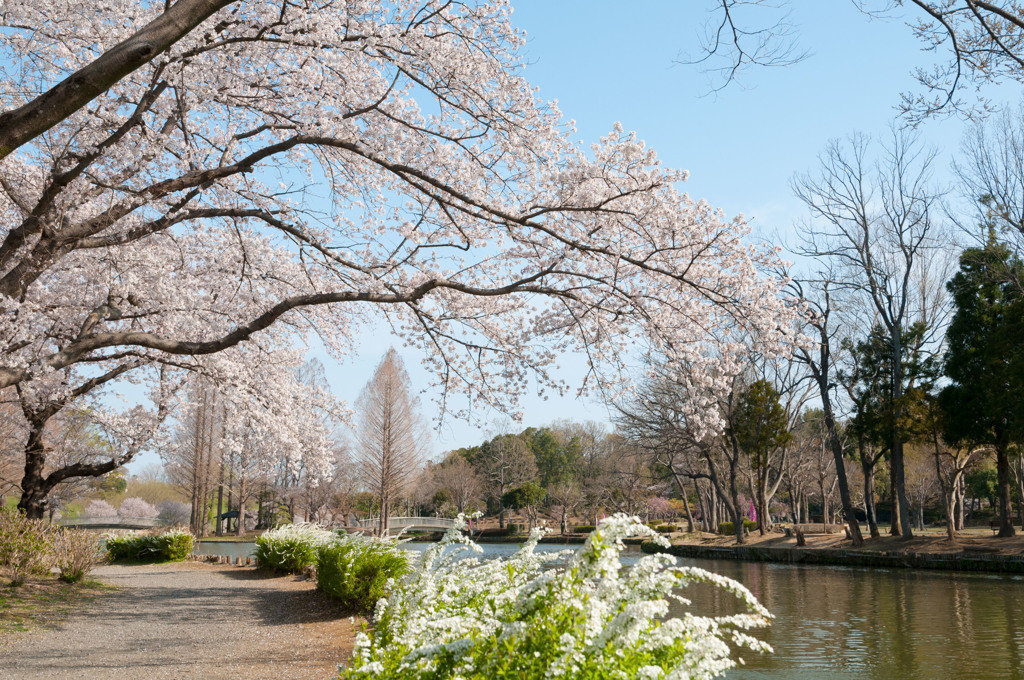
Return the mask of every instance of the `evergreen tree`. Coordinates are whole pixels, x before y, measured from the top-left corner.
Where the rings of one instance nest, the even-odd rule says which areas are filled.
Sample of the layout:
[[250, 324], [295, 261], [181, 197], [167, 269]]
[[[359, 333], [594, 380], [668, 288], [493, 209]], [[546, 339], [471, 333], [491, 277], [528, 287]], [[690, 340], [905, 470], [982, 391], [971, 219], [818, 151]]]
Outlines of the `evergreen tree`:
[[1007, 246], [997, 241], [991, 228], [985, 247], [966, 249], [960, 258], [960, 269], [947, 285], [955, 305], [955, 312], [946, 335], [945, 375], [952, 381], [940, 394], [940, 403], [946, 415], [946, 437], [949, 441], [991, 446], [996, 454], [996, 464], [1000, 528], [999, 536], [1007, 537], [1015, 535], [1011, 517], [1011, 473], [1009, 459], [1011, 450], [1020, 445], [1024, 390], [1024, 298], [1014, 281], [1021, 281], [1021, 262], [1015, 258]]

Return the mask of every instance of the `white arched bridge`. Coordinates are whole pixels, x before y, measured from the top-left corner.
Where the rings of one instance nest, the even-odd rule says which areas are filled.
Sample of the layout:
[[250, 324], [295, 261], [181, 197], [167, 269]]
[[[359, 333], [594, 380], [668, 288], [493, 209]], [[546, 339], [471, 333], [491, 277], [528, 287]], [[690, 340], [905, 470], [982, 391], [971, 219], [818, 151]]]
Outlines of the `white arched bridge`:
[[59, 520], [58, 524], [65, 527], [74, 528], [99, 529], [135, 529], [135, 530], [156, 528], [159, 524], [157, 519], [153, 518], [119, 517], [80, 517]]
[[[446, 531], [454, 525], [455, 519], [435, 517], [390, 517], [388, 521], [388, 532], [395, 532], [405, 530]], [[380, 523], [380, 518], [371, 518], [367, 519], [357, 520], [352, 523], [353, 528], [370, 529], [376, 529]]]

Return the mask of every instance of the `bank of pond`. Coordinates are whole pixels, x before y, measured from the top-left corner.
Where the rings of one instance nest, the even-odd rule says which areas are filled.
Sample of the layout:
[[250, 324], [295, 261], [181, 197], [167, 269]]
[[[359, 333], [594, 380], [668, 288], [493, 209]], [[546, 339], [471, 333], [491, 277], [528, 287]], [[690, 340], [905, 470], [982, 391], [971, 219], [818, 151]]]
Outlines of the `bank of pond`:
[[[881, 679], [940, 678], [971, 680], [1024, 678], [1024, 575], [949, 571], [680, 557], [680, 564], [700, 567], [732, 578], [744, 584], [776, 616], [771, 628], [754, 634], [772, 645], [776, 653], [763, 657], [749, 651], [742, 654], [746, 665], [728, 672], [726, 677], [734, 680], [758, 678], [800, 679], [863, 678]], [[721, 590], [698, 584], [684, 591], [694, 613], [720, 615], [736, 613], [736, 599]], [[254, 543], [198, 541], [196, 554], [244, 557], [252, 553]], [[489, 543], [482, 545], [484, 557], [510, 556], [520, 548], [515, 543]], [[622, 563], [632, 565], [644, 554], [638, 546], [628, 546]], [[537, 551], [564, 551], [565, 545], [540, 544]], [[431, 544], [407, 543], [406, 550], [421, 552]], [[672, 615], [682, 614], [681, 606]]]

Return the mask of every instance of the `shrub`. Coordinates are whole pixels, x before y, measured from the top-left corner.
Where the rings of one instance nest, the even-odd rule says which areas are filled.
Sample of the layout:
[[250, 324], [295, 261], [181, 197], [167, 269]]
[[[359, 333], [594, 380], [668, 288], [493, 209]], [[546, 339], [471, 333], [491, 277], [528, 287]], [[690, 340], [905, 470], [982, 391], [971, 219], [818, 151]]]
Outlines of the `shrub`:
[[105, 539], [105, 550], [112, 561], [128, 560], [133, 561], [150, 562], [180, 561], [187, 558], [194, 546], [194, 537], [186, 531], [168, 530], [157, 534], [106, 534]]
[[[381, 677], [396, 680], [457, 677], [473, 680], [489, 678], [563, 678], [567, 680], [625, 678], [712, 677], [734, 666], [728, 641], [765, 652], [771, 648], [743, 631], [767, 625], [771, 616], [740, 583], [691, 567], [675, 567], [675, 558], [665, 554], [643, 556], [631, 570], [621, 569], [622, 538], [645, 535], [665, 546], [667, 541], [634, 518], [617, 515], [604, 519], [579, 552], [535, 553], [542, 531], [535, 530], [521, 550], [510, 559], [459, 559], [465, 550], [480, 552], [480, 548], [459, 533], [459, 522], [440, 543], [425, 551], [413, 573], [390, 588], [376, 606], [373, 631], [358, 633], [351, 667], [342, 671], [341, 678]], [[667, 617], [674, 589], [696, 582], [712, 583], [735, 595], [745, 607], [745, 613], [713, 618], [689, 615], [679, 618]]]
[[137, 497], [131, 497], [124, 500], [117, 511], [118, 516], [122, 517], [141, 518], [151, 519], [158, 517], [159, 511], [155, 507], [141, 498]]
[[654, 527], [657, 532], [662, 533], [671, 533], [676, 532], [680, 530], [678, 526], [674, 524], [662, 524]]
[[116, 517], [118, 513], [116, 509], [111, 504], [104, 500], [92, 500], [83, 512], [83, 516], [88, 517]]
[[596, 527], [593, 525], [579, 525], [574, 527], [574, 533], [590, 533], [594, 531]]
[[10, 585], [19, 586], [23, 584], [29, 574], [47, 572], [53, 564], [54, 556], [54, 526], [43, 520], [31, 520], [15, 508], [0, 508], [0, 563], [8, 568], [11, 578]]
[[378, 600], [382, 597], [389, 580], [398, 578], [409, 572], [409, 556], [394, 540], [369, 538], [354, 535], [342, 537], [333, 542], [321, 545], [317, 552], [317, 587], [350, 610], [365, 612], [371, 611]]
[[[734, 524], [730, 521], [719, 523], [719, 533], [725, 535], [730, 535], [734, 534]], [[743, 520], [743, 525], [745, 529], [750, 530], [757, 529], [758, 523], [750, 520]]]
[[55, 536], [55, 561], [60, 573], [60, 579], [70, 583], [76, 583], [80, 581], [96, 566], [107, 558], [98, 535], [83, 530], [64, 529], [57, 532]]
[[298, 523], [283, 526], [266, 532], [256, 539], [254, 554], [259, 566], [277, 571], [294, 572], [316, 563], [318, 547], [334, 542], [337, 534], [316, 524], [308, 523]]

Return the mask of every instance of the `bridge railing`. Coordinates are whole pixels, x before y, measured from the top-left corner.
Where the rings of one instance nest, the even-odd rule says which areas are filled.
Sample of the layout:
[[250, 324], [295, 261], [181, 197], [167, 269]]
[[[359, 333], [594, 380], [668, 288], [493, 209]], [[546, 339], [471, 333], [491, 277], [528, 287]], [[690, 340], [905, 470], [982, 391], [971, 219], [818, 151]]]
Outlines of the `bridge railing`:
[[[451, 528], [454, 524], [454, 519], [437, 517], [390, 517], [388, 523], [388, 530], [399, 529], [411, 529], [415, 528], [436, 529], [446, 529]], [[353, 525], [360, 528], [376, 528], [380, 522], [380, 518], [367, 518], [369, 519], [356, 520]]]
[[90, 528], [155, 528], [159, 526], [159, 521], [155, 518], [113, 517], [78, 517], [80, 518], [59, 519], [58, 524], [67, 527]]

